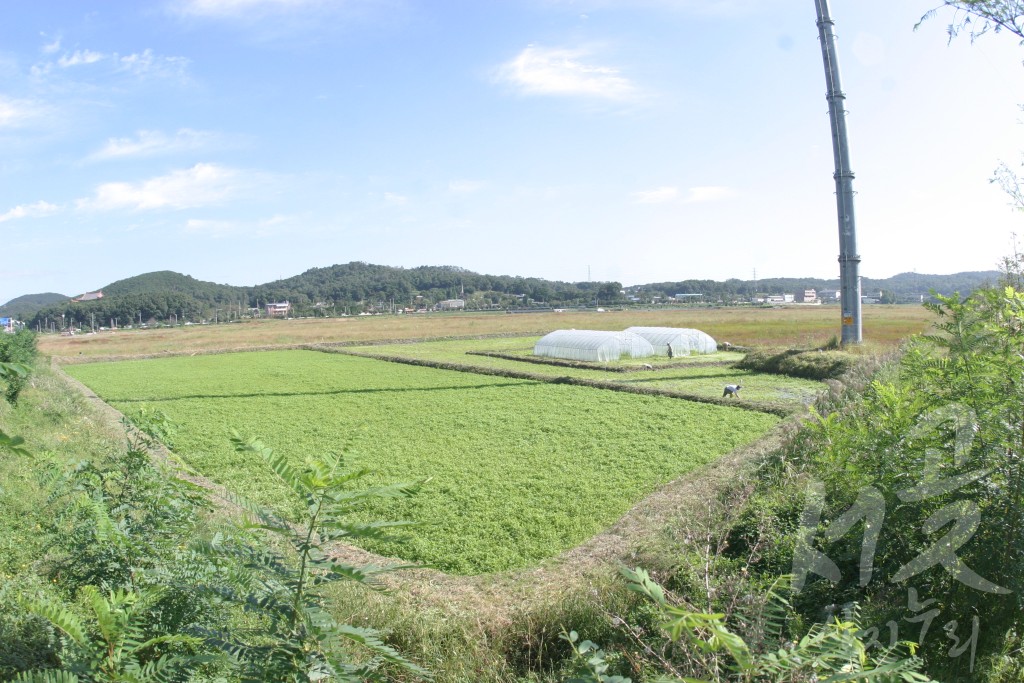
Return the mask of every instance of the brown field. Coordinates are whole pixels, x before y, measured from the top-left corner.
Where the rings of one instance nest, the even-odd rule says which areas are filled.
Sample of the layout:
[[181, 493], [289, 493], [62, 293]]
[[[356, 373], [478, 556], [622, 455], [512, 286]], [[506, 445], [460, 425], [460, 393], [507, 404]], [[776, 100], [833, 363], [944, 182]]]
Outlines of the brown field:
[[[43, 335], [38, 344], [43, 353], [69, 361], [111, 357], [171, 353], [185, 353], [284, 346], [313, 343], [348, 342], [362, 343], [391, 340], [498, 335], [540, 335], [561, 328], [592, 329], [621, 329], [633, 325], [701, 328], [720, 342], [746, 346], [820, 346], [839, 333], [840, 310], [833, 306], [805, 307], [694, 309], [510, 314], [437, 313], [421, 315], [381, 316], [320, 319], [262, 320], [237, 323], [169, 328], [108, 331], [69, 337]], [[864, 348], [882, 350], [896, 346], [904, 338], [927, 330], [934, 316], [920, 306], [877, 306], [864, 307]]]

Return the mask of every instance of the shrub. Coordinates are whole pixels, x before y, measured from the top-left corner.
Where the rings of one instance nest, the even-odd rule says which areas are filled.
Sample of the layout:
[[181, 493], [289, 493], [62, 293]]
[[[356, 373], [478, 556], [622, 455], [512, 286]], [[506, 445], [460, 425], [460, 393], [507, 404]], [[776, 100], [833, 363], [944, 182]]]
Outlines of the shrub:
[[[37, 355], [36, 342], [36, 335], [28, 329], [23, 329], [14, 334], [0, 334], [0, 364], [14, 364], [15, 368], [25, 369], [33, 363]], [[4, 380], [4, 399], [13, 405], [17, 403], [18, 396], [28, 382], [28, 372], [9, 371], [4, 373], [0, 378]]]
[[[769, 647], [757, 650], [727, 625], [724, 614], [699, 612], [679, 603], [643, 569], [622, 569], [630, 589], [648, 600], [659, 610], [658, 632], [643, 639], [639, 630], [619, 624], [633, 635], [637, 646], [628, 658], [634, 670], [639, 661], [645, 661], [647, 670], [663, 674], [658, 680], [684, 680], [693, 683], [708, 683], [768, 681], [894, 681], [930, 683], [932, 679], [918, 672], [922, 662], [915, 657], [901, 657], [902, 643], [869, 653], [863, 632], [854, 620], [838, 620], [814, 625], [799, 639], [787, 640], [785, 630], [791, 607], [784, 595], [786, 581], [781, 581], [767, 590], [756, 610], [740, 620], [744, 629]], [[631, 679], [612, 672], [619, 657], [606, 653], [591, 641], [580, 641], [577, 633], [573, 631], [562, 635], [572, 648], [578, 668], [570, 683], [631, 683]]]
[[[370, 585], [377, 574], [401, 567], [353, 566], [330, 554], [329, 544], [354, 538], [378, 538], [407, 522], [354, 522], [351, 513], [373, 498], [405, 498], [416, 492], [418, 485], [402, 484], [375, 488], [353, 489], [352, 484], [369, 473], [365, 470], [347, 471], [339, 455], [309, 456], [303, 469], [293, 468], [286, 459], [256, 440], [244, 440], [236, 434], [232, 439], [237, 451], [258, 453], [295, 497], [303, 511], [294, 524], [268, 509], [235, 495], [230, 497], [251, 519], [246, 528], [263, 530], [288, 547], [290, 555], [236, 538], [215, 537], [201, 546], [204, 553], [216, 563], [228, 563], [218, 585], [208, 586], [212, 593], [252, 614], [251, 625], [237, 625], [228, 631], [207, 630], [204, 634], [208, 642], [222, 649], [237, 662], [242, 680], [304, 681], [328, 679], [353, 682], [378, 678], [387, 664], [417, 677], [430, 677], [427, 672], [406, 659], [384, 642], [377, 630], [340, 623], [325, 609], [324, 588], [346, 580]], [[355, 644], [369, 655], [361, 662], [354, 662], [346, 649]]]
[[773, 351], [755, 351], [747, 354], [744, 359], [735, 364], [737, 368], [759, 372], [763, 372], [815, 380], [822, 380], [838, 378], [853, 367], [856, 357], [841, 351], [790, 349], [781, 352]]
[[[931, 675], [948, 680], [985, 680], [985, 666], [1008, 673], [1019, 670], [1024, 659], [1015, 643], [1021, 628], [1020, 595], [1024, 587], [1024, 553], [1019, 542], [1024, 520], [1024, 294], [1008, 288], [981, 290], [967, 298], [937, 296], [938, 302], [928, 307], [937, 314], [936, 333], [913, 340], [902, 355], [865, 384], [860, 372], [854, 373], [859, 392], [835, 382], [799, 435], [764, 464], [758, 490], [733, 539], [737, 546], [764, 527], [781, 554], [770, 554], [752, 569], [776, 574], [794, 546], [813, 542], [815, 550], [836, 564], [833, 573], [820, 564], [793, 602], [804, 618], [818, 620], [827, 607], [857, 602], [863, 605], [867, 620], [883, 631], [898, 623], [901, 637], [908, 628], [905, 614], [933, 603], [933, 629], [910, 629]], [[926, 564], [937, 548], [946, 548], [942, 563]], [[960, 641], [970, 645], [970, 652], [953, 646]]]

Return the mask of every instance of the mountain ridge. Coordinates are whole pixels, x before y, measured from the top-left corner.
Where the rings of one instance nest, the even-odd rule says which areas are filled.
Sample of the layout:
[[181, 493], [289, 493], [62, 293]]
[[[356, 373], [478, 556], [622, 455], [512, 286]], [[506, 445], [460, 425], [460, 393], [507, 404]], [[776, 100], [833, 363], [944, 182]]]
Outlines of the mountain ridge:
[[[195, 319], [213, 317], [220, 312], [239, 317], [271, 301], [289, 301], [297, 314], [427, 307], [445, 299], [464, 299], [469, 308], [509, 308], [533, 305], [590, 305], [623, 300], [623, 294], [641, 302], [660, 301], [678, 294], [702, 294], [706, 303], [744, 301], [757, 294], [782, 294], [804, 289], [837, 289], [839, 279], [787, 277], [752, 280], [729, 279], [724, 281], [693, 279], [622, 287], [618, 282], [565, 282], [518, 276], [480, 274], [452, 265], [405, 268], [358, 262], [307, 269], [297, 275], [249, 287], [213, 283], [169, 270], [149, 272], [116, 281], [94, 291], [104, 291], [103, 299], [77, 303], [60, 294], [23, 295], [0, 306], [0, 315], [14, 315], [34, 324], [45, 318], [96, 316], [100, 319]], [[933, 289], [943, 294], [964, 293], [998, 280], [999, 271], [963, 271], [947, 275], [904, 272], [885, 279], [862, 278], [862, 293], [896, 302], [919, 301]]]

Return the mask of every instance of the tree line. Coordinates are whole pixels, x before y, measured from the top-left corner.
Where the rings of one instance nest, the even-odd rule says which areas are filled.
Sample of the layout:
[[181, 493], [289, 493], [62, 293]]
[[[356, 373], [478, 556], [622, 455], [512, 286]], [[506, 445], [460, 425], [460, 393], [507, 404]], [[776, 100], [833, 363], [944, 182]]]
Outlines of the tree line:
[[453, 266], [427, 266], [409, 269], [355, 262], [347, 264], [312, 269], [294, 277], [251, 287], [237, 287], [206, 282], [168, 271], [146, 274], [113, 283], [103, 289], [103, 298], [78, 302], [70, 300], [45, 306], [34, 313], [26, 322], [32, 329], [49, 330], [83, 327], [121, 326], [151, 322], [174, 323], [237, 319], [257, 315], [266, 303], [288, 301], [296, 317], [428, 307], [447, 299], [464, 299], [467, 309], [498, 309], [534, 306], [570, 306], [608, 304], [622, 300], [622, 285], [617, 282], [591, 282], [571, 283], [524, 277], [484, 275]]
[[[642, 303], [668, 300], [678, 294], [700, 294], [702, 303], [725, 304], [748, 302], [758, 294], [794, 293], [806, 289], [836, 289], [839, 281], [813, 278], [778, 278], [755, 280], [686, 280], [625, 287], [618, 282], [566, 282], [516, 276], [481, 274], [454, 266], [425, 266], [407, 269], [357, 262], [326, 267], [311, 269], [294, 277], [248, 287], [211, 283], [169, 271], [144, 274], [113, 283], [103, 289], [104, 298], [87, 301], [61, 301], [35, 310], [25, 321], [32, 329], [45, 330], [92, 327], [120, 327], [132, 324], [193, 322], [234, 320], [258, 315], [265, 303], [289, 301], [294, 316], [322, 316], [428, 308], [446, 299], [463, 299], [467, 310], [613, 305], [628, 302], [634, 296]], [[956, 291], [967, 293], [995, 280], [997, 271], [937, 275], [906, 273], [882, 280], [863, 279], [863, 294], [880, 298], [882, 303], [918, 302], [931, 291], [947, 296]]]

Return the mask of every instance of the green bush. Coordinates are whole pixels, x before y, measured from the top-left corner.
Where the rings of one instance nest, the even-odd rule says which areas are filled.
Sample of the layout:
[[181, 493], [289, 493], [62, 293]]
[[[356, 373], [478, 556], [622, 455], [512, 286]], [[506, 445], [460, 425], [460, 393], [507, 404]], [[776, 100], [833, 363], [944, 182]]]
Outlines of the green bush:
[[[30, 366], [37, 356], [36, 335], [28, 329], [23, 329], [14, 334], [6, 334], [0, 333], [0, 364], [16, 364], [20, 366]], [[10, 404], [16, 404], [19, 394], [28, 382], [28, 374], [12, 372], [5, 374], [1, 379], [5, 380], [4, 397]]]
[[25, 597], [39, 595], [41, 588], [28, 575], [6, 580], [0, 586], [0, 680], [7, 680], [22, 671], [49, 668], [59, 665], [59, 641], [51, 624], [46, 620], [26, 610], [22, 604]]
[[[856, 372], [857, 391], [834, 382], [801, 433], [765, 463], [749, 506], [732, 532], [733, 551], [740, 555], [763, 533], [778, 551], [764, 552], [751, 569], [769, 575], [780, 571], [796, 546], [805, 542], [836, 564], [838, 580], [826, 579], [819, 565], [792, 603], [806, 620], [818, 620], [825, 609], [856, 602], [863, 605], [865, 620], [887, 636], [889, 622], [898, 625], [901, 638], [922, 639], [920, 652], [931, 675], [944, 680], [999, 680], [1024, 667], [1019, 645], [1014, 645], [1021, 626], [1020, 594], [1024, 589], [1024, 549], [1019, 542], [1024, 517], [1024, 293], [1008, 288], [981, 290], [967, 298], [937, 296], [938, 303], [928, 307], [937, 315], [936, 333], [917, 338], [868, 383]], [[907, 618], [910, 605], [931, 601], [934, 622], [926, 637]], [[855, 518], [850, 528], [839, 521], [870, 494], [877, 519]], [[865, 566], [863, 553], [868, 532], [878, 534]], [[763, 359], [781, 368], [785, 354]], [[962, 641], [972, 645], [969, 651], [954, 647]], [[860, 573], [863, 566], [871, 567], [870, 579]], [[914, 566], [918, 558], [936, 560]], [[801, 542], [806, 523], [813, 525]]]
[[830, 350], [789, 349], [781, 352], [773, 351], [753, 351], [735, 365], [740, 369], [784, 375], [801, 378], [817, 380], [835, 379], [841, 376], [853, 367], [857, 358], [845, 352]]
[[[904, 656], [905, 644], [899, 643], [869, 651], [865, 632], [853, 619], [835, 620], [813, 625], [803, 637], [789, 639], [785, 633], [792, 607], [783, 594], [788, 590], [787, 581], [783, 580], [768, 588], [748, 614], [737, 619], [747, 638], [728, 625], [724, 614], [703, 612], [681, 603], [643, 570], [622, 568], [628, 588], [646, 598], [659, 612], [659, 622], [654, 633], [645, 633], [625, 622], [618, 626], [631, 635], [637, 647], [625, 658], [620, 652], [607, 653], [588, 639], [581, 642], [575, 630], [561, 636], [571, 646], [577, 668], [569, 683], [631, 683], [632, 679], [624, 676], [626, 661], [634, 671], [642, 661], [646, 663], [641, 674], [662, 674], [654, 680], [698, 683], [752, 683], [756, 681], [895, 681], [931, 683], [931, 678], [919, 672], [921, 661], [914, 656]], [[751, 644], [749, 635], [767, 647], [760, 648]]]

